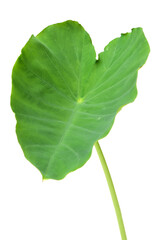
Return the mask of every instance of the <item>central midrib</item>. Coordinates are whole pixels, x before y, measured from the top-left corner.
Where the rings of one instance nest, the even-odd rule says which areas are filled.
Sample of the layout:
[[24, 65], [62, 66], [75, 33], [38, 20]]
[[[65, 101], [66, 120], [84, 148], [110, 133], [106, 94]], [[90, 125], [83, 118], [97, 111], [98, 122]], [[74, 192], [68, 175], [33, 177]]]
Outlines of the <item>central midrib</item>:
[[71, 124], [74, 118], [78, 108], [80, 104], [77, 101], [76, 104], [73, 110], [71, 115], [70, 116], [70, 117], [67, 122], [65, 127], [64, 132], [59, 141], [56, 148], [55, 149], [54, 153], [50, 156], [45, 172], [43, 176], [46, 177], [44, 176], [48, 177], [46, 175], [48, 170], [51, 163], [52, 162], [54, 161], [54, 158], [59, 149], [62, 144], [64, 139], [67, 134], [68, 130], [72, 124]]

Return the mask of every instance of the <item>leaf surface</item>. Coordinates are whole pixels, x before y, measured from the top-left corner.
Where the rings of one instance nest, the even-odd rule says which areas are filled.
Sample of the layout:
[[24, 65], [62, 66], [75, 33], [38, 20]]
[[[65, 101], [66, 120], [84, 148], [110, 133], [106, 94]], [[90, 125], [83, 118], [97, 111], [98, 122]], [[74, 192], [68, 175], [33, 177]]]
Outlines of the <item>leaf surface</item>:
[[131, 33], [124, 34], [110, 42], [96, 61], [96, 54], [90, 38], [88, 34], [79, 23], [71, 21], [61, 23], [49, 26], [40, 33], [36, 37], [32, 36], [22, 50], [21, 54], [15, 63], [12, 74], [12, 83], [11, 106], [15, 114], [17, 120], [16, 131], [19, 142], [27, 159], [39, 169], [44, 179], [62, 179], [66, 174], [79, 168], [84, 165], [89, 158], [94, 144], [97, 140], [107, 135], [113, 124], [116, 115], [121, 107], [133, 101], [137, 95], [136, 82], [138, 69], [144, 64], [149, 53], [149, 46], [142, 29], [140, 28], [133, 29]]

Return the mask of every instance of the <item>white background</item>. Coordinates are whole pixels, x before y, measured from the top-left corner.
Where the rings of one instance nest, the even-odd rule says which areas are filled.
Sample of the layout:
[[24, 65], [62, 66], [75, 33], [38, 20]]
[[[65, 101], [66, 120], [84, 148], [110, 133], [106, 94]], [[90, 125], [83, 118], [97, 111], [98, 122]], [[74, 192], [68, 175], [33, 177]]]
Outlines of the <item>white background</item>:
[[109, 191], [98, 157], [94, 148], [91, 159], [80, 169], [68, 175], [64, 180], [58, 181], [50, 180], [42, 182], [41, 173], [25, 159], [16, 137], [15, 130], [16, 121], [10, 107], [11, 79], [11, 73], [13, 65], [20, 53], [21, 49], [32, 34], [37, 35], [45, 26], [70, 19], [79, 21], [90, 34], [97, 53], [101, 51], [108, 42], [135, 27], [142, 27], [152, 49], [146, 64], [140, 69], [138, 79], [138, 96], [135, 102], [124, 107], [117, 116], [113, 127], [108, 136], [100, 142], [112, 175], [122, 212], [127, 234], [129, 240], [160, 240], [160, 115], [160, 63], [159, 59], [160, 53], [160, 22], [158, 0], [146, 1], [137, 0], [83, 1], [70, 0], [48, 1], [36, 1], [32, 0], [24, 1], [13, 0], [15, 1], [2, 1], [0, 8], [0, 22], [1, 26], [0, 33], [0, 83], [0, 142], [0, 239], [5, 240], [76, 240], [107, 240], [121, 240], [116, 218]]

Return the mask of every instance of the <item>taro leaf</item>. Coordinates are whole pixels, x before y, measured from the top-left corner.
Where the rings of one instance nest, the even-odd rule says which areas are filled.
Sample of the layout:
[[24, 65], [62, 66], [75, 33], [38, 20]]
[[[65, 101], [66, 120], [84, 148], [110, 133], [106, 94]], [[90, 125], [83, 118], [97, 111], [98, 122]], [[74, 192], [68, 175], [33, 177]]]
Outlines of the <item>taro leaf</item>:
[[97, 61], [96, 54], [90, 38], [88, 34], [79, 23], [72, 21], [67, 21], [62, 23], [49, 26], [40, 33], [36, 37], [32, 36], [22, 50], [21, 54], [14, 65], [12, 76], [12, 84], [11, 105], [17, 119], [16, 132], [25, 156], [29, 161], [39, 169], [44, 179], [62, 179], [66, 174], [79, 168], [89, 159], [94, 143], [99, 139], [107, 135], [111, 128], [117, 113], [121, 107], [133, 101], [137, 95], [136, 82], [138, 69], [144, 64], [149, 53], [149, 46], [142, 29], [138, 28], [133, 29], [131, 33], [122, 34], [120, 38], [116, 38], [105, 47], [104, 52], [100, 53]]

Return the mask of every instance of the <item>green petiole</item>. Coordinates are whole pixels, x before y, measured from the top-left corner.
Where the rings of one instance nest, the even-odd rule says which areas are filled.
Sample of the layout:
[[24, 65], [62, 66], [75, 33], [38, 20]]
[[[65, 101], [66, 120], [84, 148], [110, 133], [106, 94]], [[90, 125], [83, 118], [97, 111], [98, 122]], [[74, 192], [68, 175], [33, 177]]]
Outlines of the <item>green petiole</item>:
[[115, 210], [117, 217], [118, 222], [121, 235], [122, 240], [127, 240], [127, 238], [125, 230], [124, 225], [120, 208], [119, 204], [115, 190], [111, 176], [106, 162], [100, 146], [98, 142], [98, 140], [95, 144], [95, 147], [99, 157], [101, 163], [104, 171], [105, 176], [107, 180], [108, 185], [112, 199]]

